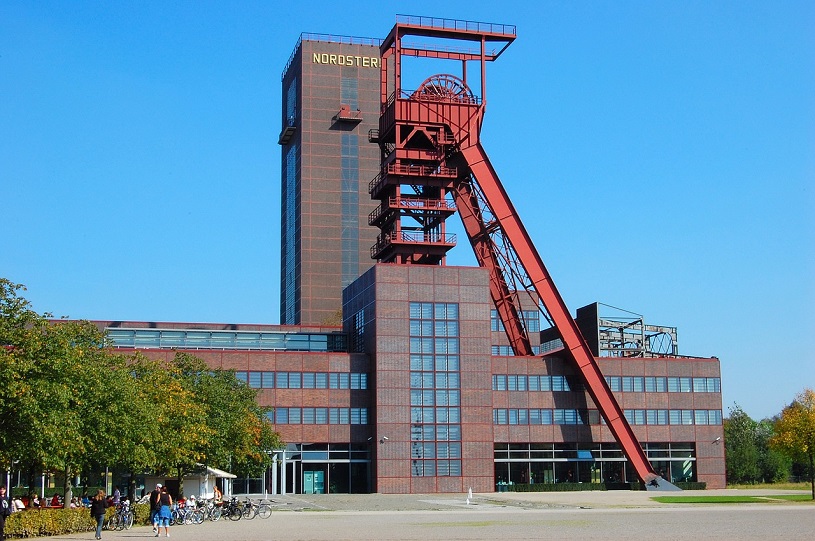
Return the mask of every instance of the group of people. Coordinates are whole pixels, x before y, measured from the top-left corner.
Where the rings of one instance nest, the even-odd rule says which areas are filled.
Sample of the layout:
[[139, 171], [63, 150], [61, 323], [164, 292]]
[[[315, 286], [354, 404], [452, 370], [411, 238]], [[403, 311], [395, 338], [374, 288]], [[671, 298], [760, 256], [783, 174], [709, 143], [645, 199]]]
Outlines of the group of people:
[[172, 497], [167, 491], [167, 487], [158, 482], [155, 489], [150, 493], [149, 500], [151, 512], [151, 520], [155, 537], [159, 537], [162, 526], [165, 532], [165, 537], [170, 537], [169, 526], [171, 515]]
[[[85, 496], [71, 499], [70, 508], [88, 507], [92, 518], [96, 521], [96, 531], [95, 538], [100, 541], [107, 508], [120, 503], [121, 493], [117, 485], [109, 499], [100, 488], [95, 495], [89, 499]], [[166, 537], [170, 537], [169, 527], [173, 500], [166, 487], [159, 483], [149, 496], [149, 501], [151, 512], [150, 518], [155, 536], [159, 538], [162, 527]], [[4, 532], [5, 520], [12, 512], [25, 509], [25, 505], [19, 498], [12, 500], [6, 497], [6, 486], [0, 486], [0, 501], [3, 505], [0, 509], [0, 541], [5, 541]], [[32, 506], [40, 507], [40, 498], [33, 494], [30, 500]], [[222, 501], [221, 491], [215, 486], [214, 493], [216, 501]], [[47, 506], [55, 507], [63, 503], [55, 504], [53, 502], [59, 498], [57, 493]]]

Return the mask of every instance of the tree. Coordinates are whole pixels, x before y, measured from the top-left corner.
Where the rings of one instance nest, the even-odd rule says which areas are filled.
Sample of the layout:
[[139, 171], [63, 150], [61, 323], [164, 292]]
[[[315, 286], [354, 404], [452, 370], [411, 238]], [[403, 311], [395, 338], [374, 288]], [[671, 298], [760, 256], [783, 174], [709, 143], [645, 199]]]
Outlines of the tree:
[[183, 368], [174, 362], [161, 363], [163, 369], [159, 374], [161, 378], [156, 384], [157, 394], [150, 401], [153, 413], [152, 419], [160, 428], [161, 434], [154, 444], [156, 455], [155, 471], [169, 474], [174, 472], [179, 481], [179, 497], [183, 496], [183, 476], [190, 471], [197, 469], [198, 465], [204, 458], [203, 450], [214, 433], [207, 421], [206, 409], [195, 393], [195, 389], [190, 385]]
[[0, 390], [0, 467], [9, 468], [13, 461], [21, 461], [30, 451], [28, 443], [30, 428], [25, 421], [38, 406], [34, 391], [35, 383], [24, 376], [33, 368], [33, 360], [25, 345], [34, 339], [36, 334], [31, 327], [42, 318], [31, 309], [30, 304], [17, 293], [26, 289], [23, 285], [13, 283], [6, 279], [0, 277]]
[[181, 481], [184, 473], [199, 468], [201, 463], [228, 468], [235, 467], [243, 473], [256, 473], [271, 462], [267, 451], [283, 445], [266, 418], [267, 411], [256, 403], [257, 391], [240, 382], [231, 371], [211, 370], [201, 359], [179, 352], [171, 362], [150, 359], [139, 353], [124, 356], [108, 349], [105, 334], [88, 321], [54, 321], [49, 314], [38, 315], [20, 294], [26, 287], [0, 278], [0, 468], [11, 469], [15, 463], [33, 479], [35, 472], [64, 471], [66, 498], [71, 496], [71, 479], [85, 468], [102, 465], [125, 468], [131, 475], [148, 471], [165, 474], [176, 473]]
[[17, 461], [29, 471], [59, 471], [64, 473], [66, 495], [70, 497], [72, 477], [88, 462], [88, 457], [95, 449], [96, 440], [104, 435], [95, 427], [96, 418], [105, 411], [103, 405], [112, 400], [115, 390], [111, 383], [111, 356], [104, 348], [104, 335], [91, 323], [80, 321], [49, 321], [49, 314], [38, 315], [18, 292], [25, 287], [0, 278], [0, 341], [3, 345], [0, 361], [0, 383], [6, 391], [0, 401], [0, 445], [5, 453], [4, 462]]
[[788, 480], [791, 474], [792, 460], [786, 456], [770, 446], [769, 442], [774, 434], [775, 419], [765, 419], [757, 423], [756, 428], [756, 444], [759, 456], [758, 465], [762, 482], [770, 483], [783, 482]]
[[728, 483], [755, 483], [760, 477], [759, 461], [759, 453], [756, 443], [756, 433], [757, 423], [746, 414], [738, 405], [734, 404], [730, 411], [730, 415], [724, 422], [726, 471], [726, 475]]
[[172, 362], [184, 381], [184, 385], [192, 391], [196, 400], [203, 408], [209, 436], [199, 450], [203, 463], [224, 469], [233, 469], [242, 474], [253, 474], [261, 471], [270, 464], [271, 458], [267, 451], [279, 447], [282, 443], [266, 418], [267, 410], [257, 404], [257, 389], [251, 388], [236, 378], [234, 372], [210, 368], [200, 359], [187, 353], [178, 352]]
[[804, 389], [790, 405], [784, 408], [775, 424], [775, 434], [770, 440], [770, 445], [793, 460], [805, 461], [809, 466], [809, 479], [811, 486], [812, 499], [815, 500], [815, 392], [811, 389]]

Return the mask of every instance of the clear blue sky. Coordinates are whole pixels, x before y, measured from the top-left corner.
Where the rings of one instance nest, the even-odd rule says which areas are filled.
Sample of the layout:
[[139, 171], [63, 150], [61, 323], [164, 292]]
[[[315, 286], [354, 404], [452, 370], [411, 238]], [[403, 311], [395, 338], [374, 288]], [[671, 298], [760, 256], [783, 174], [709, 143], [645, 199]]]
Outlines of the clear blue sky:
[[[642, 314], [649, 323], [678, 326], [680, 353], [721, 358], [725, 413], [736, 402], [754, 419], [776, 414], [802, 389], [815, 386], [815, 194], [815, 1], [413, 2], [397, 9], [393, 2], [3, 1], [0, 5], [0, 275], [29, 288], [25, 294], [36, 310], [70, 318], [243, 323], [278, 323], [279, 267], [280, 74], [301, 32], [384, 38], [399, 13], [516, 24], [518, 39], [488, 71], [488, 104], [483, 136], [485, 147], [571, 311], [595, 300]], [[451, 253], [451, 264], [473, 263], [466, 242]]]

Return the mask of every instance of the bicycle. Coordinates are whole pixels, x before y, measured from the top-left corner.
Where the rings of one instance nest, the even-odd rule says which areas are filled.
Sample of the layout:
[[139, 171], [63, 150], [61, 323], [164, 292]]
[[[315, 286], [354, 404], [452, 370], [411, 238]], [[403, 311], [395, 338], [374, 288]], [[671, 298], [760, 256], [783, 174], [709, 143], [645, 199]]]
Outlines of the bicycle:
[[243, 511], [241, 503], [233, 496], [224, 506], [222, 514], [231, 520], [236, 521], [241, 519], [243, 515]]
[[258, 505], [252, 501], [247, 497], [243, 505], [243, 518], [250, 520], [257, 516], [258, 510]]
[[205, 515], [203, 510], [198, 508], [195, 499], [191, 498], [189, 500], [180, 502], [173, 506], [173, 509], [171, 514], [170, 525], [200, 524], [203, 522]]
[[110, 531], [120, 531], [125, 529], [129, 530], [132, 526], [134, 521], [134, 513], [130, 508], [130, 504], [129, 500], [125, 500], [116, 505], [117, 506], [114, 513], [106, 520], [105, 528]]
[[212, 499], [208, 499], [204, 500], [199, 500], [199, 502], [203, 501], [203, 509], [202, 509], [205, 519], [209, 519], [211, 521], [217, 521], [221, 518], [222, 514], [222, 510], [221, 503], [217, 503]]
[[256, 515], [263, 519], [268, 519], [272, 514], [272, 507], [270, 503], [266, 500], [261, 500], [257, 506]]

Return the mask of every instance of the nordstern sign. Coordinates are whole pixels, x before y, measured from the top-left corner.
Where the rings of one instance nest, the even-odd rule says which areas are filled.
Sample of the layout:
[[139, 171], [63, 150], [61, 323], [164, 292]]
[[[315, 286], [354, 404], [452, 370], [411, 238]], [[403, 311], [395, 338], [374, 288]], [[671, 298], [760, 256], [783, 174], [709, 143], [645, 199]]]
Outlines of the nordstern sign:
[[312, 63], [319, 64], [350, 66], [370, 68], [378, 68], [381, 60], [377, 57], [373, 57], [349, 55], [341, 55], [325, 53], [313, 53], [312, 58]]

